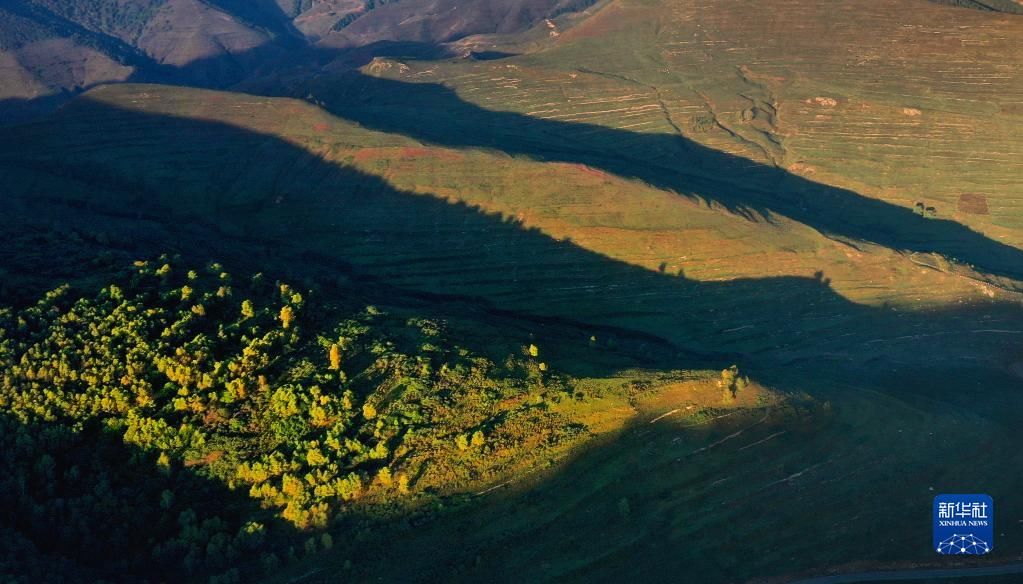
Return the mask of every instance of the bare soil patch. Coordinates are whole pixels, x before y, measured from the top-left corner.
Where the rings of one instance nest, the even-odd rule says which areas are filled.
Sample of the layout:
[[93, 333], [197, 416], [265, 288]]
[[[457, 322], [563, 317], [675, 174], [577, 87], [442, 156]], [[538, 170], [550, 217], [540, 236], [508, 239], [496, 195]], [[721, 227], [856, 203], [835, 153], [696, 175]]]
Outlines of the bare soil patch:
[[989, 215], [989, 210], [987, 200], [985, 195], [970, 193], [964, 193], [960, 195], [958, 202], [958, 210], [964, 213], [982, 215]]

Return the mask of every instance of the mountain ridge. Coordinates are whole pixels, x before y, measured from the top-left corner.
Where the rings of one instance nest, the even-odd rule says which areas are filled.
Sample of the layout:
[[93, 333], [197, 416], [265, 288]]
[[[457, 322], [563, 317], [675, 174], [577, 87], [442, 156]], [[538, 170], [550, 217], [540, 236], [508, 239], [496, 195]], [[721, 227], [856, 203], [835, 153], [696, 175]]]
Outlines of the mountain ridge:
[[[379, 45], [418, 44], [442, 55], [445, 45], [471, 37], [519, 33], [547, 19], [593, 6], [595, 0], [530, 0], [524, 5], [518, 0], [503, 0], [498, 4], [477, 0], [467, 3], [437, 0], [425, 6], [422, 2], [387, 3], [370, 0], [324, 1], [287, 5], [282, 2], [251, 3], [234, 0], [149, 0], [144, 4], [126, 3], [122, 0], [12, 0], [0, 9], [0, 100], [7, 100], [6, 107], [0, 107], [0, 115], [9, 122], [28, 117], [33, 109], [23, 101], [38, 100], [39, 104], [60, 103], [69, 96], [99, 84], [129, 81], [160, 81], [169, 83], [224, 88], [260, 75], [268, 62], [300, 63], [324, 50], [336, 52], [370, 50]], [[89, 66], [74, 66], [75, 62], [87, 62]]]

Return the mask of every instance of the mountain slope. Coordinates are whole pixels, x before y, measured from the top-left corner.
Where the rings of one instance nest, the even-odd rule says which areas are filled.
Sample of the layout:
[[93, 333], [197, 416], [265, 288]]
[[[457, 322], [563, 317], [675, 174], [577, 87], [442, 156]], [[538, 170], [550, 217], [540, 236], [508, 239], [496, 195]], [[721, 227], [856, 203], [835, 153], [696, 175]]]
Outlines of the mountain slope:
[[[533, 147], [513, 132], [457, 130], [474, 122], [415, 123], [399, 95], [414, 92], [417, 108], [437, 106], [428, 120], [446, 116], [483, 117], [486, 109], [520, 115], [493, 116], [526, 127], [544, 128], [572, 131], [572, 122], [591, 147], [616, 158], [603, 167], [642, 168], [642, 163], [680, 173], [699, 174], [684, 146], [688, 141], [737, 156], [734, 168], [709, 167], [710, 181], [738, 175], [765, 188], [760, 199], [740, 202], [820, 226], [825, 232], [882, 242], [901, 249], [941, 251], [946, 258], [979, 265], [1002, 253], [982, 253], [944, 241], [947, 236], [929, 230], [943, 222], [957, 223], [987, 240], [1009, 245], [997, 271], [1009, 274], [1023, 244], [1022, 200], [1014, 186], [1019, 172], [1023, 141], [1018, 131], [1023, 85], [1013, 71], [1022, 67], [1018, 46], [1023, 20], [919, 2], [899, 20], [890, 18], [908, 1], [845, 3], [835, 9], [795, 0], [776, 3], [761, 18], [749, 19], [738, 2], [709, 2], [680, 6], [619, 0], [556, 39], [551, 49], [514, 59], [491, 62], [377, 63], [369, 71], [383, 82], [364, 81], [360, 90], [347, 78], [320, 78], [295, 94], [312, 94], [342, 115], [358, 115], [360, 123], [442, 144], [480, 144], [529, 154]], [[767, 184], [780, 179], [798, 184], [825, 183], [869, 198], [857, 205]], [[934, 222], [901, 221], [884, 228], [885, 216], [914, 214]], [[354, 107], [347, 106], [361, 92], [375, 94]], [[456, 108], [452, 93], [476, 106]], [[647, 173], [646, 180], [685, 183]], [[568, 151], [574, 141], [566, 137], [558, 147]], [[754, 163], [742, 172], [743, 158]], [[423, 82], [441, 83], [444, 91]]]
[[[811, 295], [823, 270], [834, 290], [857, 302], [925, 308], [957, 301], [985, 301], [984, 289], [968, 278], [919, 268], [913, 261], [880, 247], [835, 242], [791, 220], [755, 221], [580, 164], [523, 162], [487, 152], [424, 148], [413, 141], [343, 123], [307, 104], [293, 100], [258, 99], [190, 90], [128, 85], [98, 89], [51, 120], [23, 129], [36, 137], [27, 148], [17, 132], [7, 133], [9, 144], [23, 144], [0, 157], [12, 197], [92, 201], [104, 208], [134, 207], [157, 216], [170, 212], [184, 219], [211, 222], [229, 233], [272, 240], [287, 236], [291, 225], [305, 224], [305, 236], [288, 244], [318, 253], [347, 250], [338, 257], [396, 285], [412, 289], [492, 297], [503, 308], [612, 324], [708, 346], [702, 335], [775, 317], [750, 305], [726, 316], [714, 313], [724, 299], [720, 295], [697, 300], [702, 285], [724, 280], [805, 278]], [[636, 294], [646, 298], [647, 308], [619, 314], [620, 291], [605, 297], [597, 291], [600, 267], [563, 269], [527, 262], [532, 244], [489, 249], [467, 265], [461, 214], [443, 212], [441, 203], [470, 205], [640, 269], [653, 279], [638, 278]], [[169, 123], [147, 124], [147, 116], [196, 116], [246, 130], [210, 134]], [[772, 340], [743, 330], [717, 337], [721, 350], [759, 350]], [[420, 200], [373, 194], [385, 185], [421, 195]], [[273, 137], [298, 147], [293, 153], [260, 146]], [[662, 273], [677, 276], [681, 289], [662, 288]], [[521, 275], [513, 287], [494, 276], [510, 270]], [[590, 304], [579, 307], [577, 293], [595, 286]], [[866, 285], [880, 278], [897, 279], [897, 284], [883, 289]], [[548, 282], [543, 297], [529, 291], [537, 281]], [[692, 299], [680, 304], [677, 295], [690, 283]], [[690, 326], [679, 329], [665, 313], [689, 320]], [[79, 153], [52, 161], [50, 153], [64, 149]], [[310, 176], [305, 168], [315, 161], [325, 173]], [[407, 215], [406, 204], [423, 204], [424, 211]], [[351, 172], [365, 173], [372, 181], [349, 178]], [[785, 323], [784, 330], [799, 330], [801, 323]], [[728, 192], [732, 187], [723, 182], [715, 192]], [[572, 254], [553, 262], [572, 262]], [[762, 332], [780, 324], [763, 324]], [[366, 240], [366, 229], [378, 235]]]
[[383, 41], [416, 42], [434, 44], [456, 41], [470, 35], [515, 33], [524, 31], [543, 21], [570, 12], [578, 12], [593, 5], [596, 0], [474, 0], [467, 2], [455, 2], [451, 0], [402, 1], [381, 5], [343, 27], [338, 27], [319, 42], [326, 47], [342, 47], [361, 46]]
[[[646, 363], [671, 370], [695, 359], [739, 359], [767, 383], [829, 404], [793, 413], [784, 408], [763, 411], [674, 416], [693, 396], [683, 389], [645, 405], [638, 421], [605, 396], [579, 404], [595, 421], [634, 420], [635, 426], [543, 474], [518, 476], [513, 489], [486, 497], [489, 485], [461, 494], [472, 503], [409, 531], [402, 521], [376, 523], [363, 540], [341, 537], [322, 561], [332, 577], [349, 557], [360, 558], [356, 578], [405, 579], [452, 573], [453, 566], [478, 566], [455, 579], [491, 578], [510, 569], [536, 580], [582, 577], [620, 579], [629, 571], [657, 579], [682, 572], [699, 572], [709, 581], [730, 581], [892, 557], [864, 545], [840, 544], [850, 539], [869, 543], [870, 525], [839, 522], [846, 514], [881, 509], [899, 521], [914, 522], [921, 483], [943, 484], [964, 468], [1017, 511], [1008, 494], [1018, 486], [1002, 465], [1018, 462], [1018, 381], [1004, 370], [1020, 319], [1018, 297], [955, 274], [922, 268], [896, 252], [858, 242], [855, 249], [782, 217], [767, 223], [587, 166], [507, 156], [493, 149], [442, 148], [351, 124], [305, 102], [176, 88], [123, 85], [96, 89], [49, 120], [5, 131], [0, 166], [17, 221], [110, 243], [130, 254], [166, 240], [188, 255], [228, 254], [254, 266], [285, 266], [312, 279], [370, 282], [447, 306], [451, 314], [501, 315], [527, 329], [569, 322], [576, 332], [540, 346], [552, 367], [617, 374], [612, 360], [581, 365], [571, 354], [628, 343]], [[979, 439], [992, 446], [985, 458], [966, 451], [933, 459], [929, 451], [948, 437]], [[679, 553], [680, 543], [729, 528], [737, 541], [708, 541], [692, 553]], [[481, 536], [462, 547], [449, 544], [467, 521]], [[396, 563], [387, 542], [396, 538], [418, 542]], [[800, 562], [774, 552], [779, 542], [763, 535], [785, 532], [784, 550], [800, 550]], [[895, 487], [883, 479], [909, 467], [917, 478]], [[785, 530], [794, 522], [821, 535], [811, 541]], [[395, 110], [372, 100], [352, 106], [389, 115]], [[560, 148], [560, 137], [533, 130], [532, 139]], [[302, 563], [284, 581], [314, 568]], [[739, 520], [751, 509], [761, 509], [756, 520]], [[644, 152], [642, 136], [634, 136], [630, 146]], [[474, 129], [481, 120], [462, 117]], [[834, 497], [851, 502], [837, 509]]]
[[0, 84], [0, 100], [20, 99], [26, 100], [62, 91], [71, 91], [104, 82], [126, 80], [134, 71], [131, 50], [115, 39], [107, 39], [101, 34], [70, 24], [62, 18], [20, 3], [15, 2], [0, 7], [0, 59], [3, 63], [2, 72], [4, 83]]
[[[18, 285], [0, 286], [0, 298], [38, 298], [55, 276], [82, 271], [89, 248], [133, 259], [165, 251], [205, 261], [220, 256], [250, 272], [281, 273], [345, 300], [364, 289], [412, 314], [454, 323], [498, 365], [512, 352], [570, 378], [559, 399], [498, 402], [587, 432], [563, 455], [473, 476], [467, 433], [429, 437], [424, 472], [441, 491], [448, 469], [460, 476], [450, 490], [403, 499], [374, 479], [378, 507], [354, 509], [333, 527], [330, 550], [318, 540], [287, 539], [304, 557], [274, 575], [275, 581], [500, 581], [510, 575], [527, 581], [782, 581], [848, 569], [917, 567], [937, 563], [929, 547], [877, 542], [877, 518], [927, 534], [934, 494], [973, 484], [994, 496], [1006, 517], [1023, 516], [1017, 467], [1023, 464], [1020, 377], [1023, 354], [1023, 201], [1018, 193], [1023, 22], [1014, 16], [913, 0], [785, 0], [754, 4], [737, 0], [613, 0], [570, 28], [559, 19], [504, 38], [531, 51], [503, 58], [355, 58], [323, 48], [313, 69], [294, 71], [285, 87], [268, 78], [261, 95], [144, 84], [97, 87], [45, 119], [0, 130], [0, 178], [9, 219], [0, 229], [17, 246], [0, 249], [0, 267], [16, 274]], [[1023, 557], [1021, 528], [1004, 521], [999, 557]], [[776, 403], [737, 389], [746, 374], [786, 396]], [[495, 455], [526, 455], [537, 447], [526, 431]], [[183, 293], [174, 267], [155, 301], [176, 301]], [[385, 399], [424, 389], [405, 378], [373, 395]], [[718, 371], [695, 384], [675, 383], [687, 370], [712, 366]], [[493, 395], [468, 391], [450, 404], [455, 413]], [[422, 28], [432, 36], [450, 29], [442, 13]], [[210, 327], [210, 338], [233, 339], [234, 323]], [[295, 367], [297, 379], [328, 364], [320, 350], [313, 367]], [[240, 504], [274, 491], [233, 490]], [[221, 487], [228, 475], [197, 467]], [[296, 16], [314, 7], [308, 3], [284, 8]], [[374, 7], [383, 19], [401, 4]], [[38, 334], [27, 318], [18, 335]]]
[[140, 3], [121, 0], [11, 0], [0, 7], [0, 113], [10, 121], [62, 102], [64, 97], [103, 83], [143, 80], [207, 87], [227, 87], [254, 76], [287, 76], [290, 68], [314, 68], [324, 53], [334, 55], [340, 51], [398, 43], [416, 43], [439, 55], [448, 51], [442, 45], [475, 35], [519, 33], [546, 19], [591, 6], [592, 0], [542, 0], [494, 2], [476, 0], [468, 3], [443, 0], [392, 3], [363, 0], [292, 2], [221, 0], [146, 0]]
[[[269, 33], [198, 0], [158, 0], [142, 3], [102, 0], [70, 2], [51, 2], [47, 0], [14, 0], [0, 8], [0, 61], [7, 64], [0, 72], [4, 117], [11, 119], [32, 111], [33, 101], [58, 103], [60, 95], [70, 95], [99, 84], [138, 78], [174, 78], [181, 82], [203, 85], [221, 85], [240, 80], [253, 65], [251, 54], [247, 59], [244, 55], [274, 42]], [[274, 51], [262, 51], [262, 58], [272, 57]], [[182, 73], [180, 69], [187, 66], [191, 69]]]

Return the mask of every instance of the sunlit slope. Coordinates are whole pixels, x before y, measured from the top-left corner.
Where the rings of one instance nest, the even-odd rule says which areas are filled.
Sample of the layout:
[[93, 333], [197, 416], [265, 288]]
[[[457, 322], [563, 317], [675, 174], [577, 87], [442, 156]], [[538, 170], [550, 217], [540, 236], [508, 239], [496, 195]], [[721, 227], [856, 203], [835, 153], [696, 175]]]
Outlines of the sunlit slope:
[[[323, 556], [272, 579], [282, 584], [314, 570], [324, 570], [323, 582], [339, 577], [425, 582], [446, 581], [619, 582], [623, 581], [790, 582], [803, 575], [864, 570], [867, 566], [908, 569], [934, 561], [929, 545], [899, 545], [898, 537], [879, 546], [875, 522], [860, 519], [881, 516], [926, 540], [934, 488], [979, 482], [1004, 495], [1003, 513], [1013, 516], [1013, 479], [997, 462], [1014, 465], [1020, 456], [1010, 445], [1015, 434], [984, 419], [927, 399], [909, 403], [874, 392], [860, 392], [846, 385], [832, 394], [837, 400], [801, 419], [775, 410], [728, 417], [706, 425], [667, 418], [650, 425], [651, 416], [615, 441], [606, 441], [566, 464], [563, 471], [528, 487], [489, 494], [449, 520], [384, 534], [360, 546], [354, 569], [344, 569], [344, 556]], [[992, 446], [991, 455], [982, 457], [951, 449], [936, 461], [932, 451], [959, 438]], [[999, 537], [999, 556], [1006, 559], [1018, 553], [1018, 526], [1011, 525]], [[390, 550], [380, 542], [403, 541], [400, 550]], [[472, 534], [454, 543], [450, 533]]]
[[[984, 484], [1009, 516], [1019, 516], [1017, 476], [1004, 470], [1018, 466], [1019, 379], [1012, 374], [1023, 335], [1018, 298], [926, 253], [910, 254], [832, 234], [784, 216], [749, 210], [789, 191], [761, 148], [698, 116], [690, 126], [659, 110], [664, 89], [598, 73], [547, 65], [532, 57], [491, 63], [372, 63], [362, 76], [323, 80], [299, 92], [335, 114], [307, 102], [149, 86], [111, 87], [94, 92], [48, 121], [3, 133], [0, 172], [20, 220], [50, 222], [132, 248], [119, 223], [141, 219], [181, 234], [200, 232], [249, 253], [253, 262], [291, 260], [298, 271], [324, 258], [408, 290], [471, 296], [511, 313], [508, 318], [559, 317], [657, 335], [682, 348], [729, 354], [766, 383], [791, 392], [808, 391], [823, 406], [804, 421], [750, 413], [698, 426], [672, 415], [650, 425], [650, 420], [680, 406], [666, 401], [640, 412], [637, 433], [605, 445], [516, 492], [495, 491], [459, 525], [447, 521], [367, 542], [354, 567], [354, 578], [482, 580], [512, 573], [531, 580], [675, 579], [695, 573], [708, 581], [735, 581], [829, 568], [850, 562], [928, 561], [931, 550], [874, 544], [877, 523], [852, 519], [885, 516], [897, 524], [928, 526], [932, 487]], [[965, 233], [907, 212], [906, 231], [884, 234], [887, 240], [925, 249], [927, 233]], [[726, 159], [659, 136], [679, 136], [674, 124], [697, 143], [742, 155]], [[853, 192], [829, 225], [864, 215]], [[324, 579], [353, 576], [341, 557], [329, 558]], [[1007, 528], [999, 553], [1019, 554], [1018, 528]], [[430, 82], [447, 84], [477, 110], [455, 102]], [[617, 420], [626, 414], [594, 405], [595, 415]], [[982, 445], [984, 457], [967, 447], [946, 453], [948, 443]], [[505, 110], [531, 114], [527, 120], [491, 114]], [[599, 127], [633, 125], [622, 133], [605, 133]], [[591, 339], [579, 336], [573, 350], [587, 350]], [[561, 107], [568, 95], [573, 111], [539, 112]], [[577, 126], [550, 125], [559, 114]], [[610, 343], [613, 335], [600, 332], [595, 344]], [[393, 554], [393, 541], [412, 542]], [[478, 304], [451, 302], [454, 311]], [[181, 236], [182, 248], [198, 244]]]
[[[483, 63], [411, 64], [401, 71], [381, 65], [379, 74], [409, 81], [441, 83], [456, 90], [461, 98], [488, 109], [522, 113], [540, 119], [592, 124], [640, 133], [675, 134], [707, 146], [911, 209], [918, 203], [934, 208], [937, 218], [958, 221], [1002, 242], [1023, 248], [1023, 207], [1017, 186], [1022, 170], [1023, 77], [1016, 74], [1023, 66], [1023, 18], [938, 5], [922, 0], [827, 2], [788, 0], [755, 6], [739, 1], [662, 2], [646, 0], [619, 0], [555, 39], [550, 50], [524, 57]], [[670, 167], [672, 155], [624, 141], [598, 147]]]
[[[484, 298], [498, 308], [641, 330], [695, 349], [793, 354], [803, 350], [832, 355], [887, 353], [894, 343], [908, 348], [907, 333], [946, 335], [962, 326], [974, 330], [971, 316], [947, 312], [989, 306], [993, 323], [1002, 321], [1000, 304], [1016, 297], [970, 278], [929, 269], [879, 246], [843, 244], [781, 217], [772, 222], [750, 219], [580, 165], [541, 163], [488, 151], [427, 148], [405, 138], [357, 128], [303, 102], [151, 86], [119, 86], [97, 90], [48, 121], [12, 132], [0, 162], [10, 193], [44, 205], [72, 201], [103, 213], [125, 213], [162, 221], [207, 225], [257, 246], [323, 254], [358, 267], [362, 272], [407, 289]], [[987, 337], [956, 354], [965, 359], [976, 352], [988, 359], [1003, 358], [986, 349]], [[869, 328], [878, 317], [893, 327], [880, 333]], [[949, 316], [938, 319], [914, 316], [915, 309]], [[887, 303], [908, 312], [888, 315]]]

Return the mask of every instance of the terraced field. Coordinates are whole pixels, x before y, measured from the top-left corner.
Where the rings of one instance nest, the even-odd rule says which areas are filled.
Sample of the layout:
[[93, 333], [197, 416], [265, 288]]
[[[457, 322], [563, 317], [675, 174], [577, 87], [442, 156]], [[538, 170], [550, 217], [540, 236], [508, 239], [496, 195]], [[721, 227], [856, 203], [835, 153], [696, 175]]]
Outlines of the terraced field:
[[[376, 59], [355, 73], [321, 75], [268, 97], [148, 85], [122, 85], [96, 89], [47, 120], [3, 131], [0, 174], [19, 222], [70, 225], [87, 238], [115, 241], [129, 249], [157, 238], [187, 250], [244, 245], [250, 261], [287, 265], [318, 277], [336, 272], [523, 322], [574, 322], [601, 331], [553, 354], [554, 364], [572, 373], [571, 353], [628, 339], [653, 370], [734, 363], [789, 400], [747, 404], [740, 412], [687, 411], [685, 397], [658, 393], [621, 411], [616, 427], [562, 464], [508, 485], [484, 485], [464, 507], [430, 526], [395, 525], [280, 577], [416, 580], [612, 580], [700, 575], [708, 581], [747, 581], [877, 566], [908, 567], [935, 563], [930, 546], [930, 502], [935, 492], [986, 491], [999, 502], [997, 562], [1023, 555], [1023, 504], [1013, 498], [1019, 487], [1020, 393], [1023, 352], [1023, 210], [1020, 206], [1023, 98], [1021, 18], [914, 1], [772, 2], [615, 0], [572, 29], [553, 30], [543, 50], [507, 59], [426, 61]], [[398, 556], [380, 541], [404, 541]]]
[[[1020, 52], [1015, 49], [1023, 23], [1017, 18], [902, 2], [807, 3], [796, 1], [770, 3], [751, 17], [749, 9], [729, 1], [678, 4], [669, 14], [650, 2], [618, 3], [565, 35], [576, 41], [526, 63], [545, 66], [566, 61], [583, 70], [600, 71], [645, 90], [647, 108], [661, 100], [668, 117], [651, 110], [646, 126], [668, 132], [667, 121], [692, 140], [760, 162], [768, 161], [798, 174], [907, 207], [919, 202], [935, 207], [939, 217], [952, 218], [997, 239], [1019, 245], [1020, 107], [1023, 91], [1018, 75]], [[959, 202], [965, 193], [990, 199], [988, 214], [960, 210]], [[524, 111], [515, 95], [478, 101], [486, 107]], [[548, 109], [560, 116], [581, 107], [581, 101], [568, 99]], [[474, 102], [475, 85], [447, 81]]]
[[[782, 217], [755, 221], [583, 165], [562, 163], [543, 164], [490, 152], [425, 149], [404, 138], [354, 128], [303, 103], [125, 85], [97, 91], [50, 123], [62, 127], [60, 162], [48, 158], [55, 147], [44, 139], [20, 140], [34, 145], [9, 154], [10, 184], [19, 185], [29, 199], [53, 193], [90, 197], [90, 204], [115, 208], [126, 205], [215, 223], [222, 231], [250, 238], [289, 239], [289, 245], [337, 256], [399, 286], [435, 292], [482, 295], [502, 308], [543, 315], [580, 317], [600, 323], [643, 329], [668, 338], [723, 350], [762, 350], [752, 338], [774, 334], [776, 314], [748, 303], [747, 293], [795, 311], [788, 299], [804, 297], [834, 314], [820, 316], [821, 326], [840, 328], [846, 312], [873, 311], [856, 303], [945, 311], [948, 304], [999, 306], [1016, 298], [1016, 294], [965, 276], [924, 267], [911, 258], [873, 245], [838, 242]], [[216, 114], [218, 125], [166, 116], [201, 99], [207, 108], [193, 112], [195, 121]], [[93, 176], [104, 176], [118, 186], [97, 203]], [[37, 135], [57, 135], [50, 128], [27, 126], [23, 131]], [[803, 321], [786, 326], [793, 331], [807, 330]], [[821, 348], [827, 339], [819, 334], [811, 341]], [[297, 239], [288, 234], [301, 226], [304, 236]], [[676, 318], [684, 318], [689, 325], [678, 328]], [[580, 293], [589, 299], [579, 306]]]

